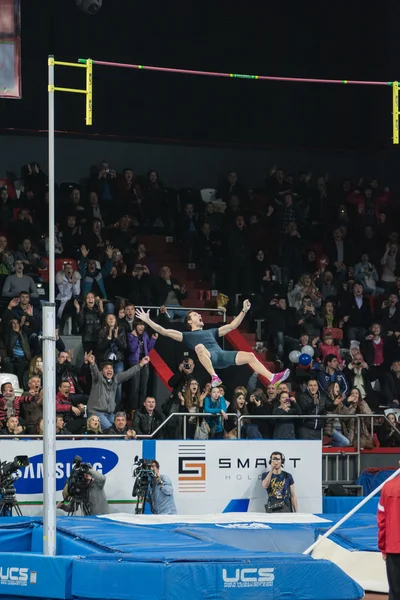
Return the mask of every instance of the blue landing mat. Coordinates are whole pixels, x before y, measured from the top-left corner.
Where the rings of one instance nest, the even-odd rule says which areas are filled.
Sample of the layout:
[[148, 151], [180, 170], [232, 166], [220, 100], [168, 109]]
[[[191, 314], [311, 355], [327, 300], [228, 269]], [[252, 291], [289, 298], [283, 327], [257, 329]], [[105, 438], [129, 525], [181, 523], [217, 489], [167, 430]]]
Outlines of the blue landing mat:
[[[52, 598], [92, 600], [181, 600], [186, 597], [192, 600], [259, 600], [357, 600], [363, 597], [363, 590], [333, 563], [304, 556], [300, 553], [313, 541], [322, 524], [298, 525], [260, 525], [263, 529], [250, 529], [248, 524], [202, 524], [141, 525], [120, 523], [106, 519], [77, 517], [57, 518], [58, 546], [65, 557], [50, 558], [39, 555], [42, 534], [41, 520], [25, 518], [1, 519], [0, 524], [0, 555], [2, 575], [11, 585], [0, 584], [0, 599], [10, 595], [27, 598], [48, 596], [51, 592]], [[12, 576], [16, 576], [15, 565], [18, 565], [18, 576], [25, 580], [13, 588]], [[10, 543], [14, 549], [20, 542], [21, 546], [19, 553], [9, 553]], [[27, 548], [30, 533], [31, 553]], [[351, 523], [350, 529], [356, 530], [357, 524]], [[339, 516], [334, 514], [332, 521], [338, 520]]]

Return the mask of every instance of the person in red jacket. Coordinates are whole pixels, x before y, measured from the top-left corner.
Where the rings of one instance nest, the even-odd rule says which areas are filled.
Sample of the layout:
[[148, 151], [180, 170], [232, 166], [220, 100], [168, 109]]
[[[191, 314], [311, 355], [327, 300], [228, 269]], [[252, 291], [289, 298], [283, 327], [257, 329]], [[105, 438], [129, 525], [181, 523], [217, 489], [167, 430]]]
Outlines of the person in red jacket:
[[400, 600], [400, 475], [386, 483], [383, 487], [378, 507], [378, 546], [386, 563], [388, 581], [389, 583], [389, 600]]

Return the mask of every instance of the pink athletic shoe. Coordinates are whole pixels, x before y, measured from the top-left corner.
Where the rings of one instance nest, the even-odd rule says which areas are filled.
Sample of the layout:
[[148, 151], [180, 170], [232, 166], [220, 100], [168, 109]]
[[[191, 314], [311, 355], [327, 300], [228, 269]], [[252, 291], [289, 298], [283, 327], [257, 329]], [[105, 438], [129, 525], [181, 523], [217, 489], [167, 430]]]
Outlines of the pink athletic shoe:
[[270, 382], [272, 385], [277, 386], [288, 378], [290, 374], [290, 370], [286, 369], [285, 371], [278, 373], [273, 374], [273, 376]]
[[222, 384], [222, 382], [220, 378], [216, 375], [214, 375], [213, 377], [212, 375], [211, 384], [212, 388], [217, 387]]

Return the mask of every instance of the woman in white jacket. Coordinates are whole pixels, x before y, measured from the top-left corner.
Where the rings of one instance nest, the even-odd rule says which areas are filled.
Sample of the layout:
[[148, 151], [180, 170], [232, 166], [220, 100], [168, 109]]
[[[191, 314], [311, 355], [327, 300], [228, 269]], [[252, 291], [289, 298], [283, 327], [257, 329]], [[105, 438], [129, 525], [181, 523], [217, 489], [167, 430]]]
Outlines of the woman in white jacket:
[[59, 325], [60, 334], [62, 334], [65, 323], [69, 315], [72, 319], [72, 334], [76, 335], [77, 331], [76, 322], [76, 312], [74, 304], [74, 300], [80, 296], [81, 288], [80, 279], [81, 281], [81, 276], [79, 272], [75, 271], [71, 263], [67, 262], [63, 265], [63, 270], [57, 272], [56, 277], [56, 282], [59, 292], [56, 298], [58, 307], [57, 314], [57, 318]]

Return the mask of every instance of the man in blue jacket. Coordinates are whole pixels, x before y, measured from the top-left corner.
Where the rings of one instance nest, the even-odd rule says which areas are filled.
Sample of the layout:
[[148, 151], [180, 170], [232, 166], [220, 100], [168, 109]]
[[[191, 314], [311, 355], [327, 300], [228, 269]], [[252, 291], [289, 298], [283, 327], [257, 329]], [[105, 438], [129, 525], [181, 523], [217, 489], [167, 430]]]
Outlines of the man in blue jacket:
[[321, 389], [328, 393], [328, 387], [330, 383], [338, 383], [341, 393], [346, 395], [349, 389], [349, 386], [346, 378], [338, 367], [338, 362], [337, 357], [333, 354], [329, 354], [325, 357], [323, 366], [318, 363], [313, 363], [313, 368], [316, 372], [318, 383]]
[[151, 509], [153, 514], [176, 514], [177, 510], [175, 504], [173, 493], [174, 492], [171, 480], [168, 476], [160, 474], [160, 466], [158, 461], [154, 460], [151, 465], [154, 475], [151, 480], [149, 493], [150, 497]]

